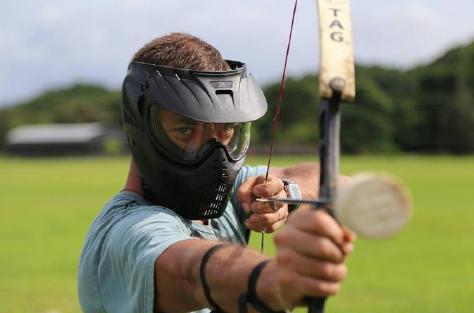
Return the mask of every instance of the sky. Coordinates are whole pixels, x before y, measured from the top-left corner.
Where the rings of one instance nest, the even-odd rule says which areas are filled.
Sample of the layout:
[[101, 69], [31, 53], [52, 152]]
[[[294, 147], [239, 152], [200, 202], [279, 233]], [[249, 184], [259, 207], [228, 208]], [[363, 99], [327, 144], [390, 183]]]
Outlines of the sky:
[[[281, 74], [289, 29], [293, 0], [166, 0], [83, 0], [79, 1], [59, 0], [3, 0], [0, 16], [0, 106], [9, 105], [32, 98], [49, 89], [69, 86], [78, 82], [97, 83], [109, 88], [119, 89], [128, 64], [134, 52], [153, 38], [173, 32], [187, 32], [207, 41], [219, 49], [225, 58], [244, 61], [261, 84], [278, 81]], [[474, 0], [403, 0], [391, 1], [353, 0], [351, 4], [355, 54], [356, 62], [402, 68], [430, 62], [448, 49], [474, 40]], [[289, 75], [299, 75], [316, 72], [318, 68], [319, 50], [316, 0], [299, 0], [288, 70]]]

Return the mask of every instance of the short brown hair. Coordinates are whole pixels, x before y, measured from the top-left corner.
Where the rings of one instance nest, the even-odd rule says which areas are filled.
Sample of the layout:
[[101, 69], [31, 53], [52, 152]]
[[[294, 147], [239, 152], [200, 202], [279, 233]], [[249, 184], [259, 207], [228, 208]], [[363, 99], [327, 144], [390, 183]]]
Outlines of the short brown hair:
[[225, 61], [218, 50], [206, 42], [198, 38], [188, 34], [182, 33], [173, 33], [171, 34], [157, 38], [148, 43], [135, 54], [132, 61], [136, 61], [184, 69], [188, 69], [204, 71], [225, 71], [231, 69]]

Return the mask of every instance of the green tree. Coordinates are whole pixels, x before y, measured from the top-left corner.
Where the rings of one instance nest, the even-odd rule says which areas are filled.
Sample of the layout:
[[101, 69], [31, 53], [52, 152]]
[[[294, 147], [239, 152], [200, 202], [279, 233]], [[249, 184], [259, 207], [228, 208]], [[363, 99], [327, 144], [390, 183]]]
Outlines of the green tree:
[[341, 146], [342, 152], [349, 153], [382, 152], [395, 150], [393, 138], [394, 134], [393, 120], [390, 118], [393, 110], [393, 104], [392, 99], [370, 78], [362, 74], [357, 76], [356, 99], [354, 103], [346, 104], [342, 104], [341, 125]]

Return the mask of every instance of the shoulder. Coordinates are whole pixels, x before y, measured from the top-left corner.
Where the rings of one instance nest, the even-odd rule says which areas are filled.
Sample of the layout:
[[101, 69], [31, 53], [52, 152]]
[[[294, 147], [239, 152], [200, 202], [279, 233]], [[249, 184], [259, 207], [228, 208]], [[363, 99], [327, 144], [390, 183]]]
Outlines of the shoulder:
[[100, 254], [95, 257], [100, 258], [106, 256], [129, 253], [127, 250], [135, 251], [136, 246], [145, 247], [148, 249], [155, 249], [159, 252], [163, 250], [172, 243], [189, 238], [191, 233], [190, 229], [184, 220], [172, 210], [162, 207], [150, 204], [137, 194], [129, 192], [121, 192], [112, 198], [104, 207], [92, 224], [89, 230], [84, 248], [86, 250], [100, 251]]
[[157, 237], [164, 239], [185, 237], [188, 238], [190, 234], [188, 223], [174, 211], [164, 207], [154, 205], [146, 201], [139, 195], [121, 192], [118, 197], [118, 201], [126, 201], [121, 204], [120, 215], [113, 228], [110, 235], [113, 239], [112, 242], [121, 244], [132, 241], [143, 240], [147, 241], [152, 240]]
[[92, 308], [93, 312], [98, 307], [104, 306], [112, 312], [119, 312], [125, 307], [129, 307], [138, 312], [151, 312], [153, 308], [154, 266], [157, 258], [170, 246], [178, 241], [191, 239], [190, 233], [185, 222], [176, 213], [171, 210], [151, 204], [138, 195], [130, 192], [121, 192], [112, 198], [104, 207], [90, 228], [81, 256], [79, 264], [79, 296], [83, 308]]

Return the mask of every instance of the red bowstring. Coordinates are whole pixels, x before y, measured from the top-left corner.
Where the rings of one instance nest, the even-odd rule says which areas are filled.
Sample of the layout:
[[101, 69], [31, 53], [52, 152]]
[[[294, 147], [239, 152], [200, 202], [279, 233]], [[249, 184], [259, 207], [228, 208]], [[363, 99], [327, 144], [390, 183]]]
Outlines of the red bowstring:
[[284, 85], [285, 81], [288, 58], [290, 50], [292, 35], [294, 23], [297, 7], [298, 0], [295, 0], [292, 16], [290, 31], [288, 39], [287, 50], [286, 49], [285, 59], [282, 76], [280, 85], [279, 90], [279, 99], [277, 103], [274, 119], [272, 133], [272, 139], [270, 147], [269, 157], [268, 161], [266, 174], [265, 179], [267, 182], [268, 178], [269, 172], [274, 145], [279, 121], [280, 111], [281, 106], [284, 95]]

